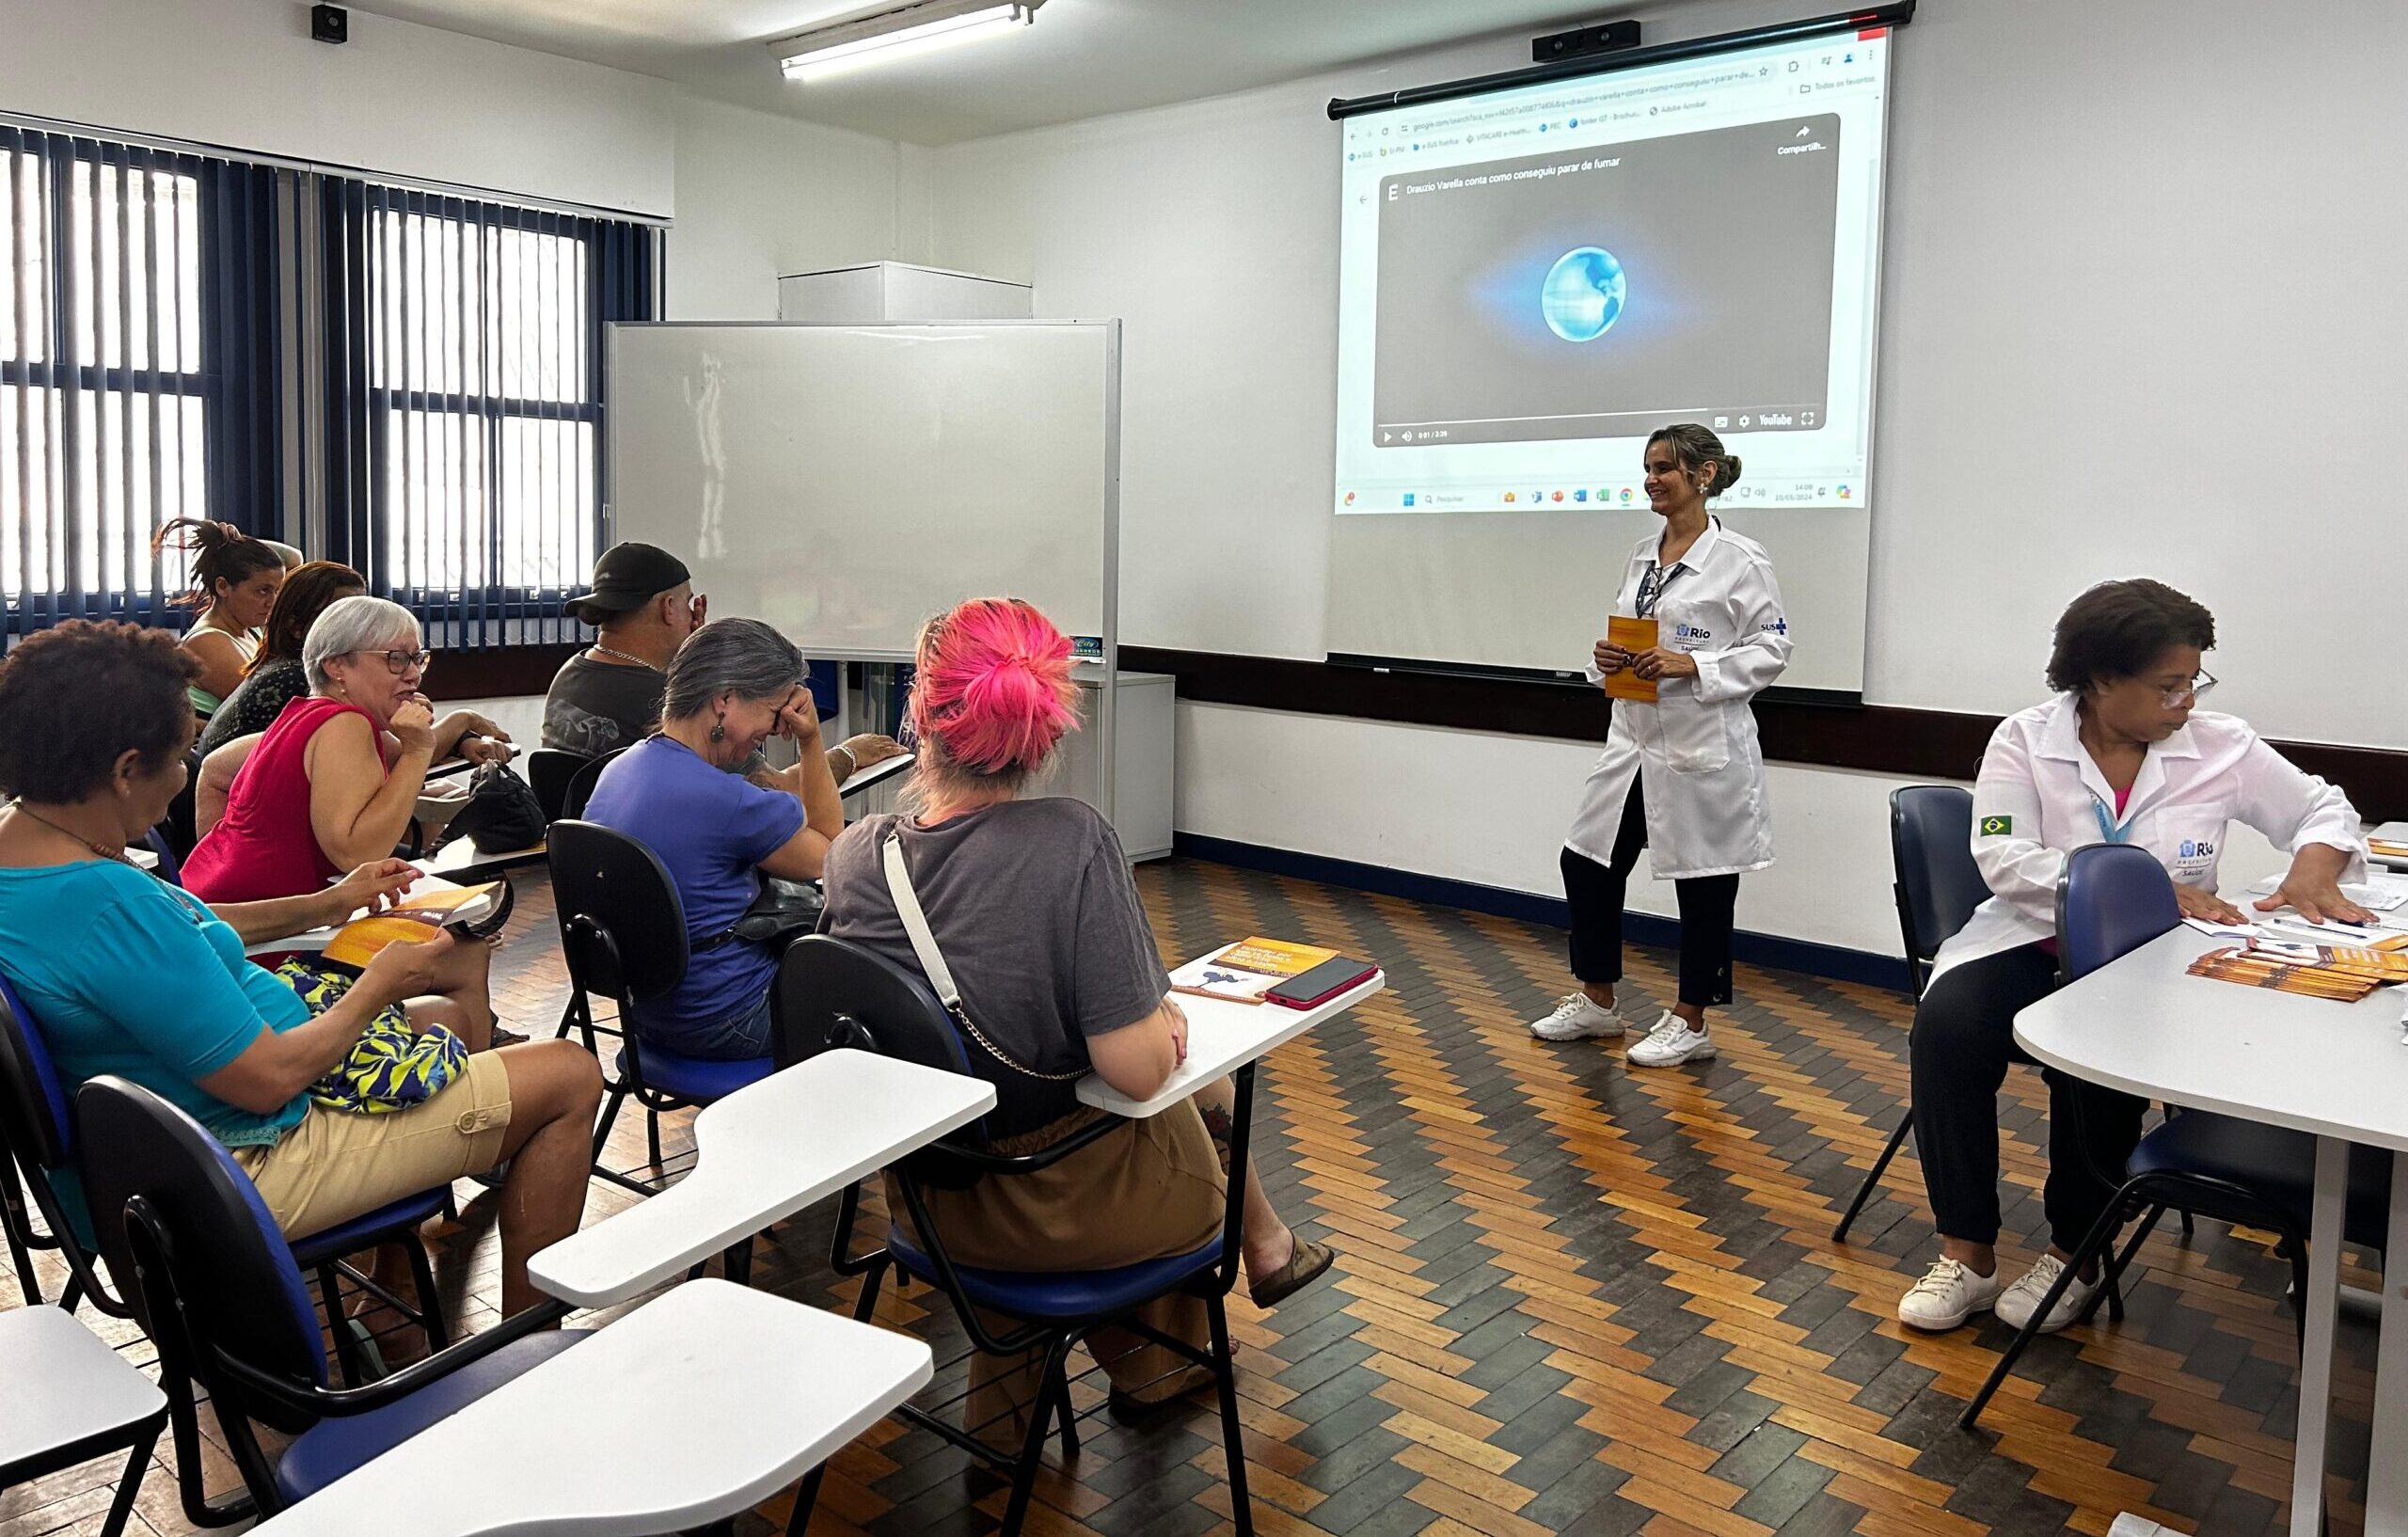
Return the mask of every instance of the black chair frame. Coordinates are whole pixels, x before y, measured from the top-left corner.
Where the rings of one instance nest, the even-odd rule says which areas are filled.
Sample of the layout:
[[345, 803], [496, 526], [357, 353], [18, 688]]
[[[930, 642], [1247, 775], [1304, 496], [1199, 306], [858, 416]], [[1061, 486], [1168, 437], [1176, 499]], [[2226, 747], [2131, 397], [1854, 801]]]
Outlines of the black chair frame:
[[[2128, 1269], [2167, 1209], [2180, 1212], [2186, 1237], [2194, 1231], [2194, 1212], [2203, 1212], [2229, 1223], [2271, 1229], [2282, 1235], [2280, 1249], [2291, 1262], [2295, 1329], [2304, 1344], [2307, 1270], [2307, 1237], [2281, 1206], [2242, 1184], [2207, 1175], [2158, 1172], [2128, 1177], [2092, 1167], [2091, 1175], [2117, 1191], [2041, 1301], [1957, 1419], [1962, 1429], [1975, 1429], [1981, 1414], [2080, 1272], [2095, 1264], [2103, 1264], [2102, 1283], [2073, 1323], [2087, 1325], [2102, 1300], [2109, 1305], [2111, 1320], [2120, 1323], [2124, 1316], [2122, 1286]], [[2066, 932], [2068, 880], [2061, 874], [2056, 895], [2058, 933]], [[2119, 1251], [2115, 1244], [2118, 1232], [2137, 1217], [2140, 1224]], [[2073, 981], [2069, 968], [2060, 963], [2060, 987]]]
[[[128, 1201], [125, 1214], [126, 1241], [135, 1272], [133, 1286], [144, 1300], [144, 1324], [159, 1350], [163, 1381], [198, 1382], [206, 1390], [247, 1493], [241, 1511], [211, 1524], [274, 1515], [285, 1505], [253, 1424], [255, 1416], [278, 1428], [381, 1409], [565, 1317], [568, 1305], [548, 1300], [369, 1386], [335, 1389], [263, 1371], [214, 1343], [197, 1339], [176, 1279], [177, 1251], [166, 1225], [147, 1197], [137, 1195]], [[201, 1462], [195, 1445], [190, 1457], [181, 1435], [178, 1440], [178, 1475], [188, 1514], [206, 1497], [199, 1487]]]
[[[1249, 1157], [1256, 1066], [1250, 1062], [1232, 1074], [1235, 1099], [1220, 1256], [1212, 1266], [1174, 1290], [1204, 1301], [1210, 1332], [1209, 1348], [1202, 1350], [1134, 1322], [1124, 1310], [1083, 1317], [1024, 1320], [1018, 1328], [996, 1334], [980, 1320], [980, 1309], [999, 1310], [970, 1300], [957, 1266], [927, 1210], [926, 1187], [959, 1188], [979, 1178], [1008, 1178], [1047, 1168], [1117, 1130], [1121, 1117], [1106, 1116], [1036, 1154], [1002, 1156], [959, 1136], [940, 1140], [897, 1165], [893, 1171], [916, 1235], [935, 1273], [927, 1278], [946, 1296], [976, 1352], [1006, 1356], [1043, 1348], [1038, 1401], [1018, 1453], [1007, 1455], [916, 1404], [906, 1404], [896, 1413], [1007, 1476], [1011, 1489], [1000, 1532], [1017, 1537], [1026, 1514], [1046, 1439], [1057, 1424], [1064, 1456], [1075, 1456], [1080, 1446], [1066, 1365], [1070, 1349], [1084, 1333], [1106, 1323], [1126, 1330], [1214, 1372], [1237, 1537], [1253, 1537], [1226, 1297], [1239, 1276], [1245, 1160]], [[832, 1264], [843, 1274], [866, 1276], [853, 1312], [860, 1322], [871, 1320], [886, 1269], [910, 1277], [892, 1252], [882, 1246], [856, 1258], [848, 1256], [859, 1205], [857, 1185], [846, 1191], [832, 1247]], [[879, 1042], [865, 1024], [842, 1016], [824, 1044], [879, 1051]], [[816, 1470], [804, 1483], [787, 1531], [802, 1532], [819, 1483]], [[927, 1006], [943, 1019], [942, 1006], [921, 986]]]
[[[10, 1086], [32, 1073], [15, 1038], [19, 1026], [12, 1012], [0, 1003], [0, 1144], [13, 1137], [31, 1141], [31, 1149], [0, 1174], [12, 1183], [20, 1168], [49, 1236], [30, 1235], [31, 1246], [58, 1249], [71, 1273], [56, 1304], [71, 1314], [87, 1299], [105, 1317], [137, 1320], [132, 1302], [111, 1291], [100, 1273], [99, 1258], [77, 1239], [41, 1159], [58, 1149], [57, 1129], [48, 1126], [48, 1106], [18, 1101]], [[369, 1235], [372, 1246], [395, 1242], [411, 1258], [416, 1302], [402, 1297], [336, 1257], [313, 1264], [328, 1327], [346, 1380], [356, 1382], [364, 1377], [364, 1362], [344, 1321], [337, 1276], [347, 1278], [426, 1330], [434, 1349], [444, 1348], [446, 1326], [429, 1257], [414, 1231], [390, 1230]], [[198, 1482], [203, 1456], [195, 1403], [187, 1377], [163, 1371], [161, 1386], [168, 1400], [169, 1420], [179, 1469], [193, 1467], [193, 1479], [182, 1482], [183, 1514], [195, 1526], [214, 1528], [249, 1520], [257, 1513], [247, 1499], [211, 1503]], [[33, 1284], [29, 1269], [21, 1271], [21, 1283]]]
[[[578, 913], [562, 919], [562, 940], [570, 983], [570, 999], [560, 1034], [578, 1029], [588, 1050], [600, 1058], [597, 1034], [617, 1035], [626, 1054], [626, 1071], [605, 1079], [606, 1099], [593, 1135], [592, 1159], [594, 1175], [641, 1196], [656, 1195], [661, 1187], [604, 1166], [601, 1161], [611, 1129], [624, 1102], [631, 1099], [646, 1112], [647, 1149], [652, 1169], [663, 1169], [658, 1117], [665, 1112], [693, 1107], [694, 1102], [652, 1085], [642, 1072], [642, 1047], [636, 1031], [606, 1027], [593, 1019], [588, 995], [596, 991], [612, 999], [622, 1022], [632, 1017], [632, 1001], [626, 990], [618, 943], [606, 927], [590, 914]], [[742, 1282], [747, 1276], [731, 1271], [729, 1278]]]
[[57, 1250], [62, 1246], [55, 1234], [35, 1229], [25, 1201], [25, 1185], [19, 1173], [15, 1155], [8, 1143], [5, 1123], [0, 1125], [0, 1238], [5, 1240], [25, 1306], [41, 1306], [45, 1300], [32, 1260], [32, 1252]]

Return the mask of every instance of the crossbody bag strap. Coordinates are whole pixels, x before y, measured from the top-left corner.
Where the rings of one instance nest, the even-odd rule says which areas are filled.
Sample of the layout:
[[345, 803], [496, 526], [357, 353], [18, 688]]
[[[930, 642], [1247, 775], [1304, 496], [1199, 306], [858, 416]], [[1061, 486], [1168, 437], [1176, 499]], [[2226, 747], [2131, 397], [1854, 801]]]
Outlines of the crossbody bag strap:
[[922, 969], [949, 1016], [980, 1048], [1005, 1067], [1026, 1077], [1049, 1083], [1069, 1083], [1086, 1075], [1085, 1068], [1058, 1073], [1040, 1071], [1025, 1065], [997, 1045], [973, 1020], [962, 1004], [959, 992], [942, 955], [911, 883], [897, 832], [890, 831], [882, 849], [882, 860], [890, 894]]
[[881, 852], [889, 892], [923, 971], [949, 1013], [960, 1013], [960, 995], [937, 944], [908, 872], [898, 834], [890, 831]]

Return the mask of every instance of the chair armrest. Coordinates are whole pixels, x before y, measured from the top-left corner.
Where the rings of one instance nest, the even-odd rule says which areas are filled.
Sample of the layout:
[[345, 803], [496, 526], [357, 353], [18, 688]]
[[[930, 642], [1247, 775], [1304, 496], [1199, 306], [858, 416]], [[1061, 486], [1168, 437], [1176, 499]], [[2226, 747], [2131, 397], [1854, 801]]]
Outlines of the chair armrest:
[[467, 1339], [378, 1382], [350, 1389], [299, 1388], [284, 1378], [261, 1371], [219, 1348], [214, 1351], [220, 1368], [253, 1390], [308, 1413], [329, 1417], [352, 1416], [383, 1408], [564, 1318], [570, 1309], [564, 1302], [547, 1300], [507, 1320], [495, 1328]]

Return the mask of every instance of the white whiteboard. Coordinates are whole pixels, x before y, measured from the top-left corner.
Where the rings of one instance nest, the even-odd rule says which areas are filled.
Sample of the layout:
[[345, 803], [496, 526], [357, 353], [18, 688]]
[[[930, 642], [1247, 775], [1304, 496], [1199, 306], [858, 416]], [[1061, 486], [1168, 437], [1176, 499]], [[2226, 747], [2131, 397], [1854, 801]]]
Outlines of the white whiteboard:
[[716, 616], [751, 616], [771, 623], [815, 658], [908, 659], [921, 622], [970, 595], [1013, 595], [1035, 603], [1069, 635], [1110, 640], [1117, 586], [1118, 322], [907, 325], [651, 324], [612, 325], [609, 346], [610, 536], [656, 544], [685, 560]]

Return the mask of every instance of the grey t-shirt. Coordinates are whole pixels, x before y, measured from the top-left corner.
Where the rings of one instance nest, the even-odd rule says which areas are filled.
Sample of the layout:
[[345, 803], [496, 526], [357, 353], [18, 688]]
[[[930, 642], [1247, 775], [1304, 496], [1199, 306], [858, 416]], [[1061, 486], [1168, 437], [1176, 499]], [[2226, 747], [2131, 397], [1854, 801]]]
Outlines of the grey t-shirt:
[[[916, 974], [920, 969], [886, 884], [881, 848], [890, 829], [898, 827], [911, 879], [970, 1017], [1015, 1062], [1046, 1073], [1069, 1072], [1089, 1065], [1085, 1039], [1133, 1023], [1152, 1013], [1170, 987], [1122, 849], [1109, 822], [1085, 803], [1064, 798], [1003, 802], [927, 829], [893, 815], [874, 816], [844, 831], [826, 859], [821, 931], [869, 948]], [[966, 1037], [962, 1045], [974, 1072], [996, 1085], [999, 1104], [988, 1119], [989, 1133], [1001, 1137], [1037, 1129], [1077, 1108], [1070, 1083], [1046, 1084], [1006, 1067]]]
[[566, 661], [555, 675], [547, 696], [542, 735], [543, 747], [596, 757], [642, 740], [658, 721], [665, 688], [665, 674], [651, 668], [595, 660], [582, 651]]

